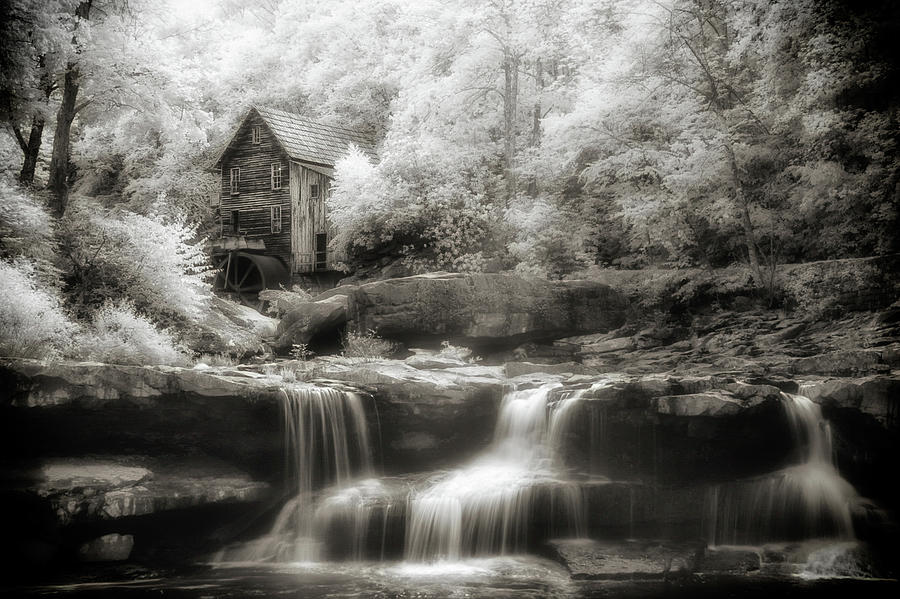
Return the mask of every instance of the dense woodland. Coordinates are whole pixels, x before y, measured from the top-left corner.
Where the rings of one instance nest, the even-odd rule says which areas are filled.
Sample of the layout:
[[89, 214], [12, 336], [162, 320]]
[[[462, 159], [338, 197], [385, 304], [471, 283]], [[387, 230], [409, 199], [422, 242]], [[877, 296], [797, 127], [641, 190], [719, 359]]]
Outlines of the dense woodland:
[[265, 105], [363, 131], [376, 139], [378, 162], [353, 152], [339, 164], [330, 209], [349, 272], [392, 263], [408, 272], [488, 270], [559, 279], [593, 264], [616, 268], [745, 266], [762, 287], [777, 263], [896, 253], [900, 188], [900, 72], [900, 5], [893, 1], [809, 0], [762, 2], [735, 0], [291, 0], [175, 2], [143, 0], [5, 0], [0, 10], [3, 132], [0, 136], [0, 325], [6, 332], [0, 353], [26, 355], [85, 353], [103, 358], [136, 338], [159, 361], [177, 361], [184, 351], [167, 327], [202, 318], [210, 282], [203, 240], [215, 232], [209, 198], [217, 190], [213, 159], [250, 105]]

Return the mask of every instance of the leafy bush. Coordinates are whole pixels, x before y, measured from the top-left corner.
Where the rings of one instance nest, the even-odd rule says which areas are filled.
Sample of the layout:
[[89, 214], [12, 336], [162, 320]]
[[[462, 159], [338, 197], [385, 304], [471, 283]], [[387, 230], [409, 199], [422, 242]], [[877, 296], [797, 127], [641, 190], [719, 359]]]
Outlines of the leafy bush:
[[42, 202], [31, 193], [0, 179], [0, 256], [10, 259], [17, 257], [26, 257], [33, 266], [34, 272], [44, 283], [54, 283], [58, 278], [59, 273], [53, 264], [55, 257], [55, 247], [53, 221]]
[[79, 328], [64, 311], [60, 299], [53, 291], [52, 287], [46, 288], [36, 276], [34, 265], [25, 259], [19, 259], [12, 263], [0, 261], [0, 279], [3, 283], [0, 287], [0, 355], [20, 357], [53, 358], [66, 353], [71, 348], [73, 336]]
[[495, 232], [501, 222], [486, 200], [485, 190], [473, 186], [475, 180], [456, 164], [448, 164], [446, 157], [430, 155], [427, 166], [421, 163], [426, 158], [405, 147], [384, 157], [377, 167], [359, 152], [352, 153], [336, 164], [336, 178], [329, 204], [331, 218], [339, 232], [333, 241], [335, 249], [344, 256], [348, 269], [358, 269], [384, 257], [401, 259], [404, 266], [413, 272], [444, 270], [456, 272], [477, 272], [483, 270], [489, 255], [499, 249], [492, 246], [499, 237]]
[[99, 309], [94, 316], [92, 329], [81, 336], [79, 345], [86, 357], [101, 362], [121, 364], [152, 364], [185, 365], [190, 361], [168, 331], [157, 329], [150, 320], [136, 313], [134, 305], [129, 302], [114, 303], [108, 302]]
[[130, 300], [139, 311], [149, 315], [159, 322], [196, 321], [202, 317], [209, 299], [208, 261], [200, 242], [192, 242], [196, 236], [196, 230], [179, 220], [168, 220], [162, 217], [149, 217], [125, 211], [106, 211], [91, 203], [83, 202], [76, 206], [71, 206], [64, 223], [62, 252], [67, 263], [67, 292], [72, 302], [82, 315], [87, 316], [92, 306], [101, 305], [108, 301]]
[[369, 359], [377, 359], [389, 357], [396, 352], [396, 344], [390, 341], [380, 338], [373, 330], [369, 330], [363, 333], [348, 331], [342, 340], [342, 355], [349, 357]]

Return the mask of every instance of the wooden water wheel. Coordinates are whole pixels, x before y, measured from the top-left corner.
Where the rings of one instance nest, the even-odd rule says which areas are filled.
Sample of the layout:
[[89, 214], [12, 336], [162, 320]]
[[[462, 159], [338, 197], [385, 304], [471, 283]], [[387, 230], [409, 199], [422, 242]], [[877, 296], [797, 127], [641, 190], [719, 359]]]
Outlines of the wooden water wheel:
[[280, 285], [289, 283], [290, 274], [282, 261], [275, 257], [241, 251], [233, 251], [226, 254], [221, 260], [218, 265], [219, 272], [216, 277], [214, 287], [218, 291], [234, 294], [242, 304], [261, 310], [263, 302], [259, 299], [258, 292], [268, 288], [276, 288]]

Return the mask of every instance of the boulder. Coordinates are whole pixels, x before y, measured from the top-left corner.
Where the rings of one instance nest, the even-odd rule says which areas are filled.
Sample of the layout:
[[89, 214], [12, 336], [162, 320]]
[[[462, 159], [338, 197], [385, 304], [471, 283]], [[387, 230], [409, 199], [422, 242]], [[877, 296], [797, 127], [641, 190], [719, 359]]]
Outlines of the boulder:
[[207, 354], [226, 354], [240, 356], [266, 352], [266, 342], [275, 336], [277, 323], [275, 319], [263, 315], [252, 308], [212, 295], [208, 309], [199, 323], [184, 333], [185, 342], [194, 351]]
[[276, 332], [277, 338], [274, 344], [275, 349], [281, 351], [290, 349], [293, 344], [308, 344], [320, 334], [334, 333], [347, 322], [350, 303], [349, 295], [335, 294], [320, 300], [300, 303], [290, 310], [279, 323]]
[[273, 315], [277, 318], [281, 318], [295, 308], [313, 299], [309, 293], [279, 289], [266, 289], [259, 292], [258, 296], [260, 300], [266, 302], [267, 312]]
[[129, 558], [134, 544], [134, 539], [132, 535], [123, 535], [116, 533], [110, 533], [92, 540], [79, 546], [77, 554], [80, 561], [91, 562], [125, 561]]
[[657, 411], [661, 414], [695, 417], [701, 416], [710, 417], [727, 417], [736, 416], [748, 408], [755, 407], [763, 400], [748, 401], [739, 399], [729, 392], [721, 391], [709, 391], [711, 392], [680, 395], [664, 396], [657, 398]]
[[744, 573], [760, 570], [761, 560], [759, 550], [755, 548], [736, 546], [718, 546], [707, 548], [698, 558], [696, 564], [696, 571], [706, 573]]
[[467, 341], [471, 343], [515, 345], [530, 339], [548, 339], [611, 330], [624, 323], [627, 303], [623, 296], [603, 284], [587, 281], [548, 282], [498, 274], [458, 274], [434, 273], [370, 283], [359, 286], [355, 295], [356, 325], [363, 330], [373, 330], [386, 337], [405, 339], [435, 338]]
[[533, 339], [551, 339], [614, 329], [625, 321], [627, 302], [623, 296], [606, 285], [589, 281], [570, 281], [552, 282], [491, 273], [469, 274], [433, 273], [356, 285], [345, 285], [322, 294], [315, 301], [302, 304], [287, 313], [279, 328], [277, 347], [284, 350], [294, 343], [307, 343], [318, 334], [325, 333], [350, 320], [354, 328], [361, 331], [371, 330], [381, 336], [406, 342], [449, 340], [471, 346], [512, 347]]
[[71, 458], [47, 460], [39, 469], [36, 481], [22, 490], [36, 495], [49, 503], [61, 525], [117, 519], [224, 502], [258, 502], [266, 498], [269, 491], [268, 483], [253, 480], [245, 474], [217, 460], [195, 458], [164, 461], [148, 457], [128, 456], [106, 456], [102, 458]]
[[693, 566], [695, 549], [687, 545], [678, 546], [636, 541], [618, 542], [600, 541], [588, 539], [549, 540], [548, 545], [550, 555], [567, 568], [573, 579], [586, 580], [609, 580], [660, 579], [691, 572]]
[[829, 379], [808, 384], [803, 387], [803, 394], [822, 405], [823, 409], [831, 411], [847, 409], [857, 411], [870, 416], [883, 426], [896, 428], [898, 423], [896, 417], [900, 400], [900, 378], [892, 376], [872, 376], [855, 379]]

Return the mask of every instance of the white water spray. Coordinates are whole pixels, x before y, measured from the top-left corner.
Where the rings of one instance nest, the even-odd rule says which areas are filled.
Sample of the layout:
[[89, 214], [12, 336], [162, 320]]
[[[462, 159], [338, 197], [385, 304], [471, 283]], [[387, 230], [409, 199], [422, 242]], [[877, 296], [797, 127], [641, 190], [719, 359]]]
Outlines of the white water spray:
[[800, 463], [759, 478], [715, 487], [708, 495], [704, 528], [711, 543], [740, 544], [782, 540], [794, 540], [824, 537], [852, 539], [854, 535], [849, 503], [857, 495], [852, 486], [841, 477], [834, 465], [831, 432], [817, 404], [803, 395], [781, 394], [796, 446], [800, 452]]
[[561, 532], [583, 537], [586, 533], [584, 502], [580, 487], [567, 479], [556, 463], [555, 452], [572, 418], [572, 408], [580, 397], [571, 395], [552, 402], [553, 393], [562, 386], [555, 382], [535, 389], [508, 392], [502, 402], [493, 444], [489, 451], [467, 466], [452, 472], [432, 486], [409, 497], [405, 556], [412, 561], [454, 560], [473, 555], [506, 554], [520, 551], [526, 548], [535, 509], [545, 501], [551, 515], [550, 527]]
[[[249, 561], [305, 562], [322, 559], [327, 535], [338, 515], [356, 515], [355, 521], [350, 524], [352, 550], [361, 554], [370, 512], [361, 497], [360, 488], [350, 488], [351, 482], [371, 477], [372, 467], [368, 428], [361, 398], [359, 394], [312, 386], [304, 386], [282, 390], [282, 421], [284, 429], [285, 464], [285, 488], [292, 497], [283, 506], [269, 534], [227, 557], [232, 560]], [[317, 499], [317, 495], [324, 487], [332, 490], [325, 499]]]

